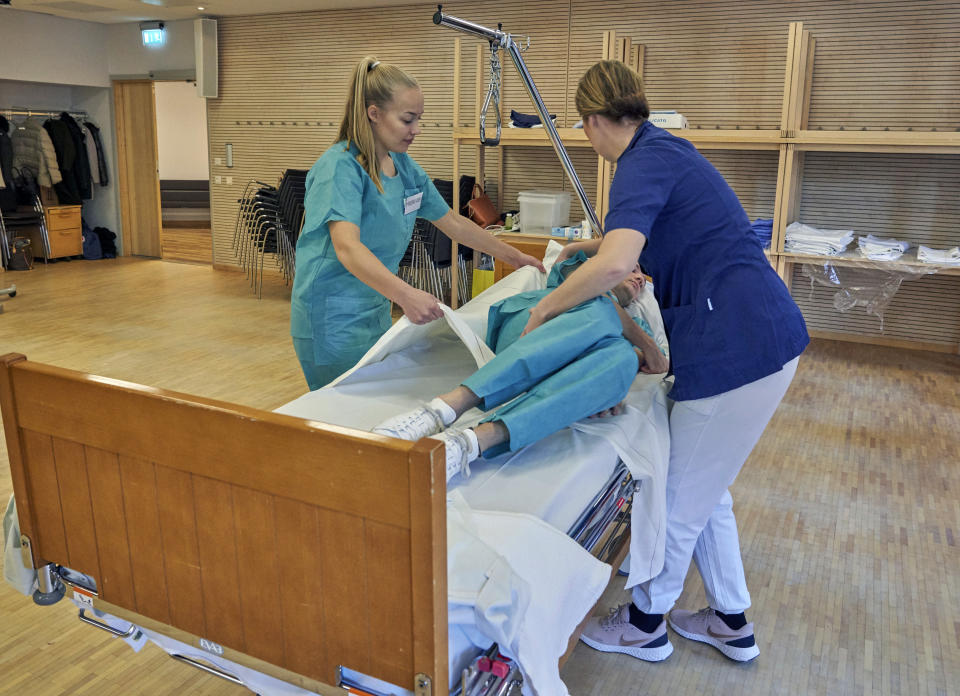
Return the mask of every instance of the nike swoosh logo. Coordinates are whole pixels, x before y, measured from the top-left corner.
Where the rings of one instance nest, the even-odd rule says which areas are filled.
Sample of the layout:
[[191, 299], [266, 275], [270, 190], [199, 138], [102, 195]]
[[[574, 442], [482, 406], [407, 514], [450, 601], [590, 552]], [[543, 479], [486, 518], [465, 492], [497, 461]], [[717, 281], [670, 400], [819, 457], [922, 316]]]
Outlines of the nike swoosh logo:
[[719, 640], [728, 640], [737, 639], [743, 636], [735, 635], [728, 635], [716, 633], [709, 627], [707, 629], [707, 634], [712, 637]]
[[651, 641], [651, 639], [642, 639], [631, 641], [625, 640], [622, 636], [619, 641], [621, 646], [628, 647], [640, 647]]

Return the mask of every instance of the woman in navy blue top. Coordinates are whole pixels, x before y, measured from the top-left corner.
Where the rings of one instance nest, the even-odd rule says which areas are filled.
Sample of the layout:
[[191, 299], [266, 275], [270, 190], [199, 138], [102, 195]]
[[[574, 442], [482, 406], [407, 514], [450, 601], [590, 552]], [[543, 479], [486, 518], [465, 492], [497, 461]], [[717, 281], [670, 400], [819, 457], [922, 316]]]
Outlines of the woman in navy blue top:
[[699, 613], [672, 610], [669, 623], [682, 636], [714, 645], [730, 658], [743, 661], [758, 655], [752, 627], [743, 616], [750, 603], [728, 489], [775, 411], [796, 371], [797, 359], [809, 341], [803, 317], [780, 278], [771, 267], [739, 201], [719, 172], [687, 141], [651, 124], [640, 76], [619, 61], [603, 61], [588, 69], [577, 88], [576, 103], [586, 134], [598, 154], [616, 165], [603, 239], [567, 245], [563, 257], [582, 250], [592, 257], [532, 310], [527, 332], [593, 296], [606, 292], [627, 275], [638, 259], [653, 280], [669, 341], [672, 374], [671, 453], [667, 487], [667, 522], [664, 567], [658, 572], [633, 561], [628, 585], [633, 587], [633, 603], [591, 621], [582, 639], [599, 650], [625, 653], [651, 661], [663, 660], [672, 652], [664, 618], [679, 596], [692, 557], [704, 580], [709, 607]]

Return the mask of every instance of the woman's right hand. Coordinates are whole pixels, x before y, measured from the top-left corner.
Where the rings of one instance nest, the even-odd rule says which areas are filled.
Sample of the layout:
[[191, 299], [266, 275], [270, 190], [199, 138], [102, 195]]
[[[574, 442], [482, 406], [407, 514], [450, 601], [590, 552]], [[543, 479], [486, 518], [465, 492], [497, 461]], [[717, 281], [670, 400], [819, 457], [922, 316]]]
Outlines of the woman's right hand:
[[603, 238], [594, 238], [594, 239], [572, 242], [564, 246], [557, 258], [558, 263], [574, 256], [579, 251], [583, 251], [588, 257], [595, 256], [599, 248]]
[[581, 242], [573, 242], [564, 246], [557, 258], [555, 263], [559, 263], [575, 255], [577, 251], [581, 248]]
[[404, 298], [398, 301], [405, 315], [412, 323], [420, 325], [428, 323], [443, 316], [443, 312], [436, 298], [432, 295], [416, 288], [410, 287], [408, 292]]

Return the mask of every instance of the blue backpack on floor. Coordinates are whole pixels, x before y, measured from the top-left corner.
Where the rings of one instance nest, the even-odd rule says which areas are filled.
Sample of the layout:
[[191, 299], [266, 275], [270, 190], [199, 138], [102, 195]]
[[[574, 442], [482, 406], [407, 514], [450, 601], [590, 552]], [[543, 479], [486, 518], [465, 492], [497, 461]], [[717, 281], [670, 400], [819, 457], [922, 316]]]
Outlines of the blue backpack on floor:
[[101, 246], [100, 237], [88, 226], [86, 222], [82, 222], [82, 254], [84, 259], [91, 260], [103, 259], [103, 255]]

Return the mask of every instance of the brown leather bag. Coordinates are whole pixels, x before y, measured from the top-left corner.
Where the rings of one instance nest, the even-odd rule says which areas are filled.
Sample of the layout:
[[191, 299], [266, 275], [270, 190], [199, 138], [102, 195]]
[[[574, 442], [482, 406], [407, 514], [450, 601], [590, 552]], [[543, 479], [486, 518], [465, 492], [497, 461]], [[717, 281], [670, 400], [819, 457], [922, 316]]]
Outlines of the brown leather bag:
[[475, 222], [481, 227], [486, 227], [498, 223], [500, 219], [499, 213], [491, 200], [480, 185], [475, 183], [471, 199], [467, 204], [470, 217]]
[[8, 270], [23, 271], [32, 270], [34, 257], [32, 251], [31, 240], [24, 237], [15, 237], [11, 246], [10, 255], [7, 266]]

